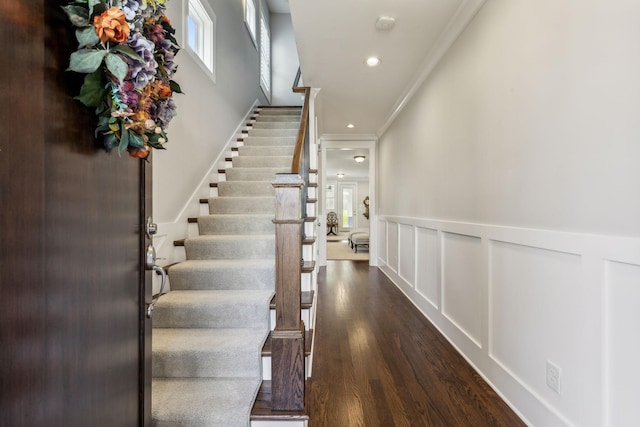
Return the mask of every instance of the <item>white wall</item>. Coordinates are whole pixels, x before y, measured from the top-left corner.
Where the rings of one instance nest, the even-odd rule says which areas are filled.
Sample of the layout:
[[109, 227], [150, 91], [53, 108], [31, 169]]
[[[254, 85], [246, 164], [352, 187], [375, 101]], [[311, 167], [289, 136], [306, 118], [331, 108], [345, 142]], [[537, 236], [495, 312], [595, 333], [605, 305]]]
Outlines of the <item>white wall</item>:
[[272, 105], [302, 105], [302, 99], [301, 94], [293, 93], [291, 89], [299, 66], [298, 54], [294, 36], [292, 23], [290, 14], [283, 14], [277, 13], [270, 15], [270, 19], [272, 46]]
[[[534, 426], [640, 426], [640, 369], [635, 361], [640, 360], [640, 245], [640, 119], [640, 48], [639, 3], [631, 1], [489, 0], [380, 140], [379, 154], [379, 262], [381, 267], [481, 373], [485, 376], [523, 417]], [[561, 384], [559, 396], [546, 385], [546, 361], [561, 367]]]

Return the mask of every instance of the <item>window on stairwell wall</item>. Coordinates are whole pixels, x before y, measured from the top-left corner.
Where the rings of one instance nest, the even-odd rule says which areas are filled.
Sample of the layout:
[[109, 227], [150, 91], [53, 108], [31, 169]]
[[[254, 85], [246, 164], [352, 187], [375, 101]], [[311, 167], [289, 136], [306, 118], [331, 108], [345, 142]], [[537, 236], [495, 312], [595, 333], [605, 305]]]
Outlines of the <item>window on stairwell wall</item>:
[[208, 3], [200, 0], [188, 0], [187, 4], [186, 23], [186, 49], [193, 57], [207, 75], [215, 82], [216, 75], [215, 70], [215, 38], [216, 16]]
[[260, 19], [260, 86], [268, 100], [270, 101], [271, 77], [271, 47], [270, 40], [269, 21], [267, 21], [264, 8], [261, 8]]
[[256, 5], [255, 0], [245, 0], [245, 24], [247, 28], [251, 38], [255, 46], [257, 47], [257, 36], [256, 25], [257, 19], [256, 10]]

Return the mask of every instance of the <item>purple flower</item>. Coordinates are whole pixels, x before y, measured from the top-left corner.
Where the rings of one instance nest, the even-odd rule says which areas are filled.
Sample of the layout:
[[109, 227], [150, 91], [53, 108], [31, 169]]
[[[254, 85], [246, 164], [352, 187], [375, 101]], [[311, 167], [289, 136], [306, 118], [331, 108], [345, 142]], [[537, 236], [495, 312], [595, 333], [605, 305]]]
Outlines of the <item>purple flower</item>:
[[155, 75], [157, 71], [158, 65], [154, 58], [155, 43], [147, 39], [140, 33], [134, 33], [134, 35], [130, 37], [128, 44], [143, 60], [139, 61], [128, 58], [126, 60], [130, 66], [130, 73], [127, 77], [134, 81], [136, 89], [141, 89], [155, 79]]
[[138, 1], [134, 0], [127, 0], [123, 2], [122, 10], [125, 14], [127, 21], [131, 22], [134, 21], [137, 12], [139, 8], [139, 4]]
[[162, 128], [166, 128], [169, 123], [176, 114], [177, 107], [173, 99], [169, 97], [169, 99], [155, 103], [151, 108], [150, 113], [151, 116]]

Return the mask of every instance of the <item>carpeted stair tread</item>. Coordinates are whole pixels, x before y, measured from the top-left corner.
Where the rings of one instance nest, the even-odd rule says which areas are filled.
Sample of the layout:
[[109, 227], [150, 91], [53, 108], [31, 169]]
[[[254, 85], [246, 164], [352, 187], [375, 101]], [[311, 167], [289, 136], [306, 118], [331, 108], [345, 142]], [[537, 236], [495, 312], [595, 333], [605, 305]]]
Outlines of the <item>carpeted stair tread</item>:
[[275, 256], [275, 236], [272, 234], [256, 234], [254, 235], [204, 235], [192, 237], [185, 240], [185, 248], [187, 259], [201, 260], [204, 259], [261, 259], [270, 258]]
[[273, 259], [255, 259], [249, 260], [224, 259], [220, 260], [188, 260], [172, 266], [170, 272], [171, 290], [223, 290], [258, 289], [273, 290], [275, 282], [275, 265]]
[[274, 219], [274, 215], [270, 214], [215, 214], [211, 215], [198, 217], [198, 227], [200, 235], [223, 235], [252, 234], [250, 235], [275, 233]]
[[261, 382], [260, 378], [250, 379], [229, 379], [189, 378], [167, 379], [159, 378], [153, 380], [152, 410], [153, 426], [158, 427], [174, 427], [178, 426], [201, 427], [248, 427], [250, 423], [250, 411]]
[[268, 328], [269, 323], [269, 302], [273, 295], [273, 291], [269, 290], [179, 290], [169, 292], [160, 299], [154, 310], [154, 328]]
[[259, 197], [254, 196], [252, 197], [213, 197], [208, 199], [209, 209], [209, 214], [275, 214], [275, 196]]
[[263, 347], [267, 334], [264, 328], [257, 329], [239, 328], [217, 328], [213, 329], [205, 328], [155, 328], [153, 332], [153, 345], [152, 370], [156, 378], [163, 377], [218, 377], [253, 378], [260, 376], [261, 372], [260, 358], [255, 356], [263, 351]]

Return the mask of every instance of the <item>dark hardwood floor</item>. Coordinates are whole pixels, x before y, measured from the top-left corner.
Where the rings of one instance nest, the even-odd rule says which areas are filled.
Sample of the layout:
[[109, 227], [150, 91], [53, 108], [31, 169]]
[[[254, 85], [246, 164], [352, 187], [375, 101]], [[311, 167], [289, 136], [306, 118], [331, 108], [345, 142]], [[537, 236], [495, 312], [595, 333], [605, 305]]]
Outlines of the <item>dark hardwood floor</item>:
[[326, 270], [322, 268], [319, 278], [318, 310], [312, 378], [308, 392], [309, 427], [465, 426], [503, 426], [512, 427], [525, 425], [426, 319], [387, 278], [383, 273], [364, 262], [344, 261], [329, 261]]

